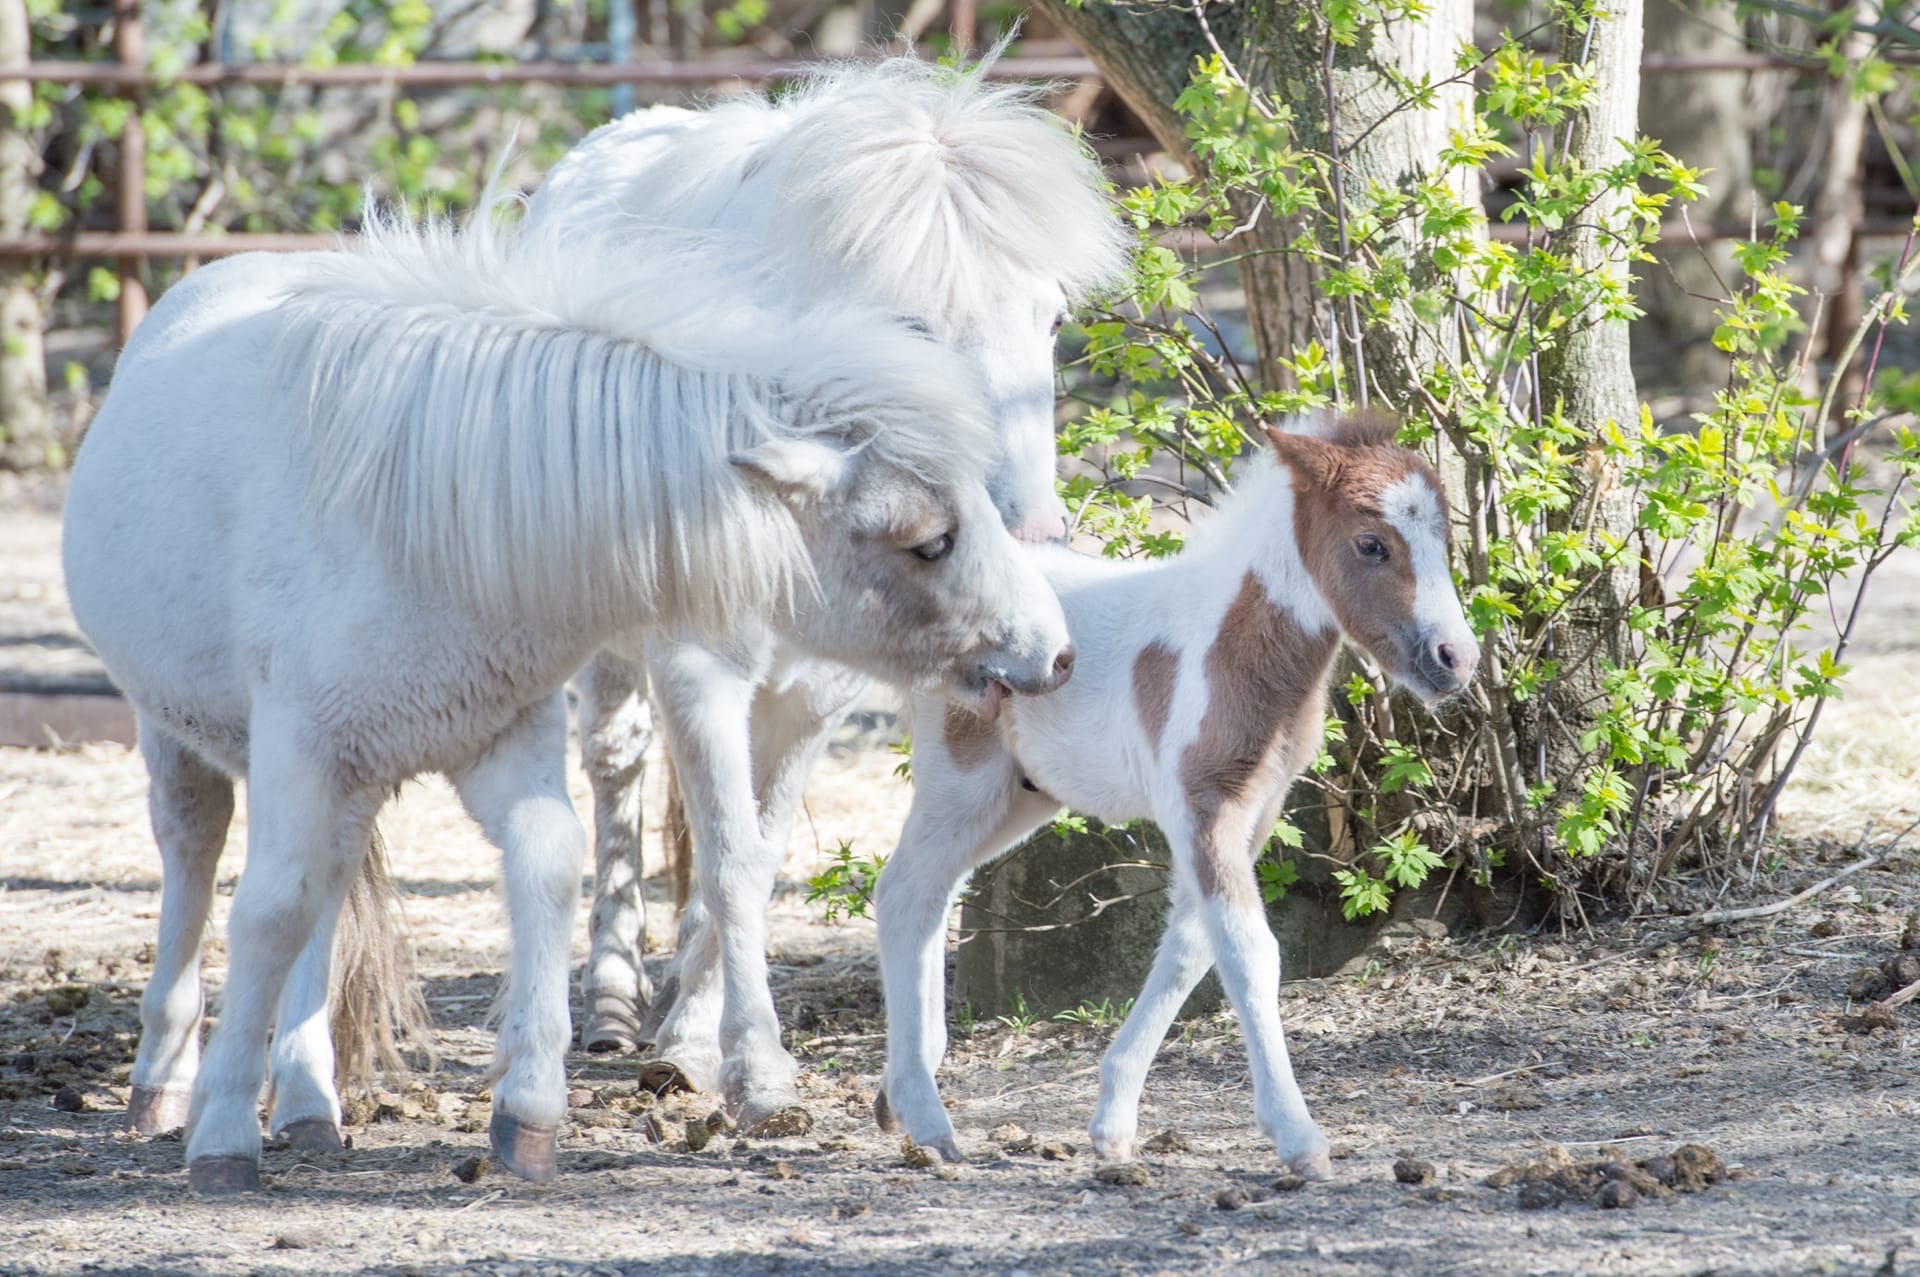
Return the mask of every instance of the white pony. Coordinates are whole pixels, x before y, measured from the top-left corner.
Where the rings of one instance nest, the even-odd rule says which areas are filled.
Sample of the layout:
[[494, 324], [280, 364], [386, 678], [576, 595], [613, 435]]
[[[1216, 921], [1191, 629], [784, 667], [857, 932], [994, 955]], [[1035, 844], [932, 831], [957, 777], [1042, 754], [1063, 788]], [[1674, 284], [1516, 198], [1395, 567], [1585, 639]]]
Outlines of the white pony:
[[[68, 587], [80, 624], [138, 711], [164, 872], [163, 919], [133, 1082], [149, 1113], [175, 1111], [190, 1084], [189, 1182], [208, 1193], [257, 1187], [260, 1134], [255, 1108], [274, 1028], [273, 1130], [338, 1126], [324, 1009], [330, 936], [347, 882], [362, 868], [377, 807], [398, 781], [441, 770], [502, 855], [513, 950], [496, 1051], [491, 1144], [504, 1165], [534, 1179], [551, 1177], [564, 1093], [569, 939], [584, 838], [564, 787], [563, 680], [612, 635], [664, 631], [720, 654], [765, 651], [769, 635], [889, 678], [972, 687], [997, 678], [1041, 692], [1063, 680], [1066, 633], [1057, 602], [1000, 522], [982, 480], [989, 435], [969, 370], [938, 345], [869, 307], [778, 307], [717, 263], [739, 255], [722, 241], [512, 235], [483, 215], [467, 233], [377, 221], [358, 252], [232, 258], [195, 273], [168, 294], [129, 346], [72, 475], [64, 532]], [[197, 1061], [200, 941], [236, 778], [248, 780], [250, 848], [230, 921], [231, 977], [204, 1063]]]
[[961, 1157], [933, 1076], [946, 1047], [944, 925], [964, 878], [1068, 806], [1115, 823], [1150, 816], [1168, 838], [1173, 865], [1170, 917], [1147, 984], [1104, 1060], [1091, 1140], [1103, 1160], [1131, 1158], [1141, 1089], [1151, 1061], [1180, 1007], [1210, 966], [1216, 968], [1246, 1037], [1258, 1121], [1292, 1170], [1321, 1179], [1329, 1173], [1327, 1142], [1308, 1112], [1290, 1066], [1279, 1015], [1279, 950], [1267, 925], [1253, 866], [1294, 776], [1317, 753], [1324, 730], [1329, 676], [1342, 634], [1370, 653], [1399, 683], [1432, 700], [1469, 683], [1480, 655], [1449, 574], [1447, 505], [1439, 479], [1414, 450], [1393, 446], [1393, 422], [1350, 418], [1319, 439], [1277, 432], [1240, 487], [1174, 560], [1126, 565], [1052, 548], [1037, 555], [1066, 612], [1080, 652], [1074, 684], [1052, 697], [1009, 701], [993, 724], [935, 697], [915, 701], [914, 802], [898, 848], [879, 877], [875, 907], [887, 1008], [888, 1063], [874, 1113], [884, 1128], [900, 1122], [915, 1141], [955, 1161]]
[[[763, 262], [808, 294], [886, 306], [952, 346], [986, 388], [995, 443], [988, 487], [1008, 527], [1024, 541], [1048, 541], [1064, 533], [1064, 511], [1055, 490], [1053, 338], [1070, 303], [1121, 281], [1129, 258], [1096, 161], [1026, 87], [988, 84], [982, 74], [997, 53], [965, 73], [908, 59], [824, 69], [775, 100], [747, 96], [704, 111], [646, 109], [594, 132], [559, 164], [530, 203], [532, 227], [718, 227], [745, 237]], [[598, 843], [584, 1044], [629, 1047], [651, 1039], [658, 1059], [649, 1076], [725, 1092], [743, 1126], [794, 1130], [807, 1126], [758, 958], [764, 910], [806, 777], [827, 736], [865, 683], [859, 673], [781, 649], [728, 653], [653, 644], [644, 653], [693, 828], [698, 890], [683, 919], [679, 953], [643, 1030], [647, 988], [640, 966], [643, 917], [639, 889], [639, 761], [651, 729], [638, 643], [622, 643], [602, 654], [581, 679], [583, 744], [596, 796]], [[717, 747], [751, 713], [752, 754]]]

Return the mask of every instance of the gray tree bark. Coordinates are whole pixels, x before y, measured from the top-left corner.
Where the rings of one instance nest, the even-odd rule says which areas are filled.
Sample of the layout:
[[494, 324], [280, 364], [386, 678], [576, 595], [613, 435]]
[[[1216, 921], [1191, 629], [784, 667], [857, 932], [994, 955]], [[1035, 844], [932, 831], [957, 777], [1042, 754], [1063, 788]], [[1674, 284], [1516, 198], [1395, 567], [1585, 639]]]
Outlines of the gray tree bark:
[[[1646, 77], [1640, 92], [1640, 112], [1649, 132], [1683, 163], [1707, 169], [1707, 194], [1687, 211], [1700, 230], [1745, 220], [1753, 187], [1752, 122], [1747, 103], [1748, 77], [1740, 73], [1656, 75]], [[1725, 294], [1724, 282], [1732, 279], [1733, 250], [1729, 243], [1669, 244], [1656, 249], [1659, 264], [1645, 268], [1638, 299], [1646, 315], [1634, 326], [1644, 372], [1682, 388], [1714, 384], [1725, 375], [1724, 358], [1709, 342], [1716, 321], [1713, 300]], [[1649, 0], [1645, 15], [1644, 44], [1647, 55], [1703, 56], [1745, 53], [1746, 47], [1733, 9], [1699, 0]]]
[[[27, 263], [0, 260], [0, 469], [42, 468], [56, 459], [57, 449], [46, 395], [43, 310], [36, 276]], [[30, 30], [23, 0], [0, 0], [0, 235], [16, 235], [28, 229], [28, 217], [36, 192], [39, 156], [25, 125], [32, 102], [32, 86], [24, 80], [4, 78], [8, 70], [26, 66], [30, 51]]]
[[[1639, 591], [1638, 562], [1624, 554], [1568, 611], [1555, 636], [1552, 656], [1561, 663], [1561, 674], [1548, 689], [1545, 718], [1528, 717], [1519, 727], [1523, 761], [1535, 780], [1556, 780], [1569, 774], [1582, 752], [1577, 741], [1600, 693], [1604, 660], [1623, 660], [1624, 617]], [[1643, 12], [1641, 0], [1620, 0], [1586, 32], [1564, 31], [1561, 58], [1590, 66], [1597, 91], [1592, 104], [1571, 121], [1569, 152], [1588, 170], [1611, 166], [1621, 157], [1620, 141], [1637, 135]], [[1629, 427], [1638, 417], [1637, 388], [1631, 364], [1629, 324], [1595, 319], [1571, 327], [1539, 360], [1540, 396], [1547, 412], [1559, 405], [1567, 420], [1595, 438], [1607, 421]], [[1613, 467], [1595, 446], [1574, 473], [1575, 494], [1567, 512], [1549, 522], [1566, 528], [1586, 524], [1631, 543], [1636, 512]], [[1580, 268], [1595, 268], [1608, 253], [1597, 226], [1618, 225], [1629, 196], [1618, 193], [1586, 216], [1562, 246]]]

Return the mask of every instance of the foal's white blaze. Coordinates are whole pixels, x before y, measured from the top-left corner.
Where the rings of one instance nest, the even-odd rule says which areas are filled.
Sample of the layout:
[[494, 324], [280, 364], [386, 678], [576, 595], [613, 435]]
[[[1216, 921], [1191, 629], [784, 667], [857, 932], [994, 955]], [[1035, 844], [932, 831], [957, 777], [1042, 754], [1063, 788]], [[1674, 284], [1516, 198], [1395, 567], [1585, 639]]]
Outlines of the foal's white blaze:
[[[1457, 681], [1432, 689], [1444, 693], [1468, 682], [1478, 662], [1478, 643], [1466, 619], [1450, 572], [1445, 516], [1439, 494], [1424, 474], [1409, 474], [1384, 490], [1380, 503], [1389, 523], [1408, 545], [1415, 583], [1414, 613], [1419, 636], [1415, 667], [1425, 674], [1445, 674]], [[1452, 657], [1451, 662], [1440, 654], [1444, 651]]]

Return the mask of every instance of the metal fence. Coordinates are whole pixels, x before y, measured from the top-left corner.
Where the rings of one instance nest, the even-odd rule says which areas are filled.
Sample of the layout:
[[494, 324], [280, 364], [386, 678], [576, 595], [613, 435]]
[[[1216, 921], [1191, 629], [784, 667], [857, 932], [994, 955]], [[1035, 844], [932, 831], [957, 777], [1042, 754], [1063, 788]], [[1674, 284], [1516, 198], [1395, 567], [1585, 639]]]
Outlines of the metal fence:
[[[272, 233], [194, 234], [149, 229], [144, 190], [146, 172], [139, 102], [145, 91], [180, 82], [201, 87], [288, 86], [435, 89], [513, 85], [572, 87], [694, 87], [730, 83], [766, 84], [804, 73], [806, 62], [716, 56], [687, 61], [631, 58], [631, 40], [609, 42], [610, 61], [427, 61], [405, 66], [350, 64], [319, 67], [273, 63], [189, 65], [161, 78], [148, 69], [139, 0], [113, 0], [114, 62], [36, 61], [0, 70], [0, 80], [112, 88], [135, 105], [123, 132], [114, 206], [116, 230], [0, 236], [0, 258], [105, 259], [116, 260], [120, 285], [116, 328], [123, 341], [145, 314], [148, 302], [138, 268], [145, 259], [211, 257], [258, 250], [285, 251], [333, 247], [340, 239], [334, 234]], [[1651, 55], [1642, 62], [1643, 75], [1723, 73], [1826, 73], [1826, 63], [1775, 52], [1683, 57]], [[988, 72], [994, 78], [1045, 81], [1098, 79], [1098, 68], [1084, 56], [1052, 55], [1006, 57]], [[972, 43], [975, 0], [950, 0], [950, 29], [957, 43]], [[1662, 237], [1676, 241], [1721, 239], [1743, 232], [1673, 226]], [[1856, 226], [1856, 235], [1903, 234], [1907, 223]], [[1501, 238], [1522, 234], [1521, 228], [1495, 225], [1490, 232]]]

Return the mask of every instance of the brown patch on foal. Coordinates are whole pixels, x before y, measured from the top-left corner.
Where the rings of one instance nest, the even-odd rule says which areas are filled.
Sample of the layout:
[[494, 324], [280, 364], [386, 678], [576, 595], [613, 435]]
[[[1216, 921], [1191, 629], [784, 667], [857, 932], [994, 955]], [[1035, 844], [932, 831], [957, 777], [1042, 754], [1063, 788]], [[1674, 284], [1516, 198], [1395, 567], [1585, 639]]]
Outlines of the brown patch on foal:
[[1258, 576], [1248, 571], [1204, 660], [1209, 698], [1199, 737], [1182, 754], [1179, 773], [1194, 820], [1197, 882], [1203, 895], [1238, 894], [1251, 883], [1231, 856], [1244, 856], [1262, 812], [1276, 807], [1275, 793], [1306, 760], [1322, 729], [1326, 683], [1338, 637], [1336, 629], [1311, 635], [1270, 599]]
[[972, 771], [985, 764], [993, 755], [998, 747], [997, 730], [993, 724], [961, 706], [949, 704], [946, 709], [943, 724], [943, 739], [946, 750], [956, 767], [963, 771]]
[[1133, 691], [1135, 704], [1153, 754], [1157, 757], [1170, 712], [1178, 668], [1179, 653], [1165, 643], [1154, 641], [1141, 649], [1135, 660], [1133, 674]]

